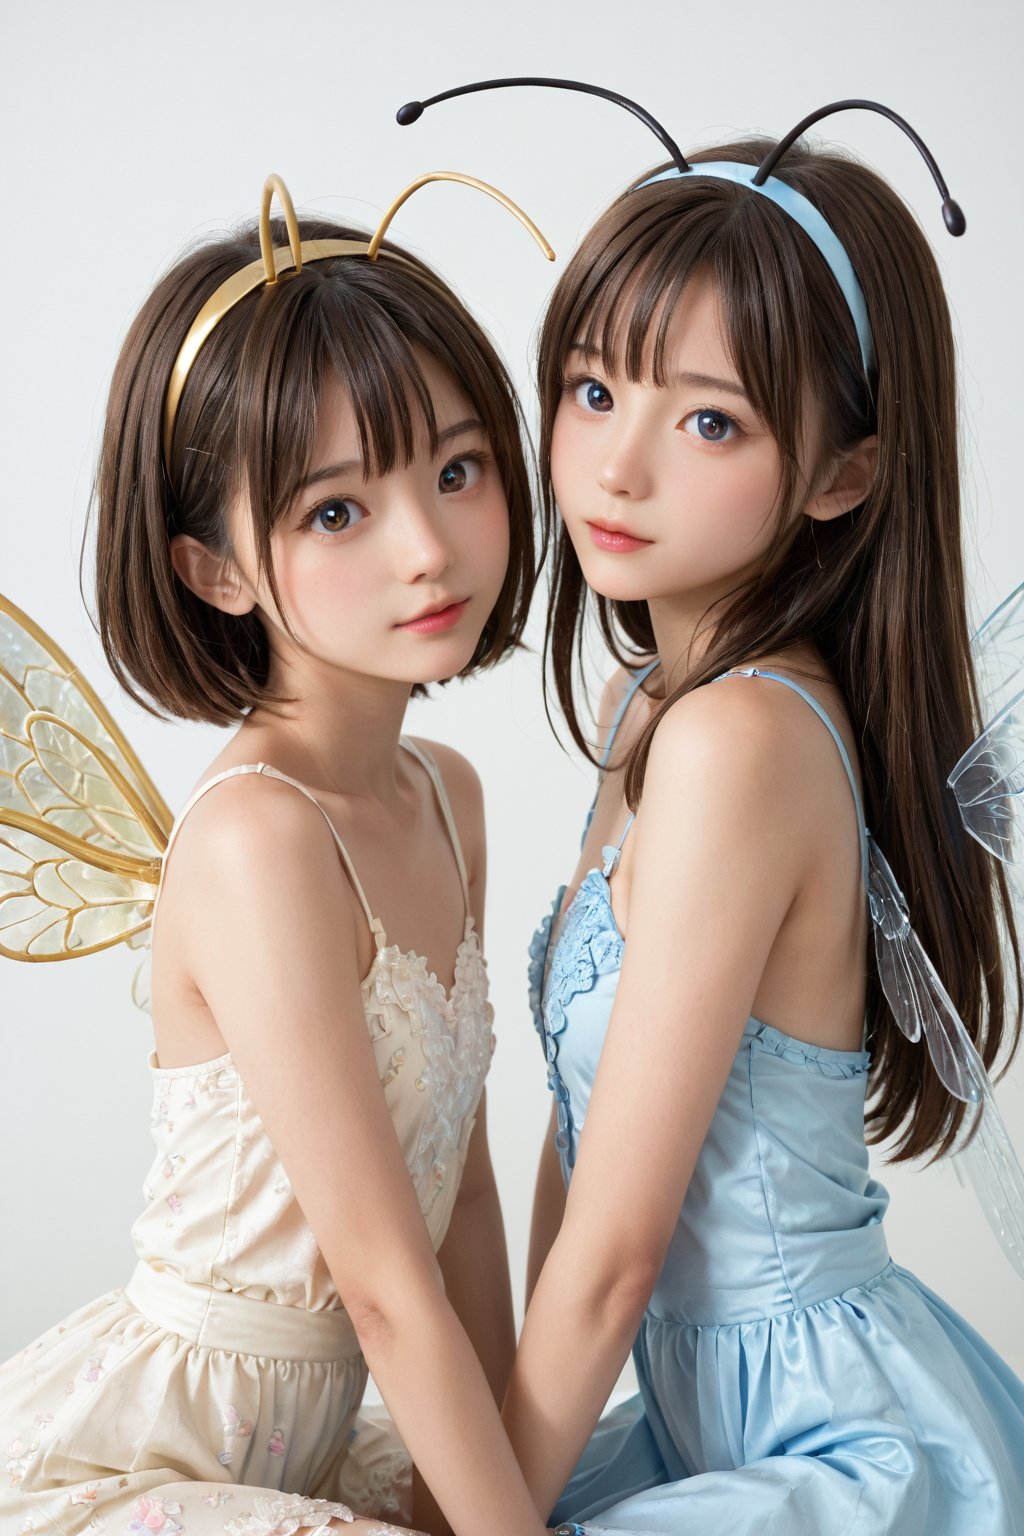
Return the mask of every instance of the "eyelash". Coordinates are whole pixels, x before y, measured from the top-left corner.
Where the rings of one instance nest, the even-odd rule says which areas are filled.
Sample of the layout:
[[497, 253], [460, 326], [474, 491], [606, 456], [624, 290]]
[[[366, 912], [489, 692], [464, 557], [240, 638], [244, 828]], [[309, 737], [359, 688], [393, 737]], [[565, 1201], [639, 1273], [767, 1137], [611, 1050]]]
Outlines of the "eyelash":
[[[438, 473], [438, 480], [451, 467], [458, 464], [470, 462], [476, 464], [481, 470], [492, 461], [492, 455], [484, 450], [469, 450], [447, 460]], [[357, 498], [341, 495], [333, 495], [320, 500], [307, 511], [299, 525], [300, 531], [312, 531], [312, 525], [319, 512], [334, 504], [346, 501], [355, 501]], [[320, 542], [333, 542], [350, 529], [333, 532], [313, 532], [313, 536]], [[448, 492], [449, 495], [456, 495], [460, 492]]]
[[586, 373], [579, 373], [566, 377], [563, 382], [562, 391], [564, 395], [571, 397], [580, 386], [585, 383], [593, 383], [604, 389], [608, 389], [598, 378]]
[[[462, 463], [472, 463], [477, 465], [482, 471], [485, 466], [492, 462], [492, 454], [482, 449], [476, 449], [461, 453], [446, 462], [439, 471], [438, 480], [451, 466]], [[460, 494], [455, 491], [447, 494]]]
[[[712, 414], [727, 422], [732, 431], [733, 436], [716, 443], [710, 439], [700, 438], [706, 446], [713, 449], [727, 446], [732, 441], [744, 435], [744, 429], [734, 416], [719, 407], [705, 404], [689, 411], [683, 420], [688, 420], [693, 416], [704, 414]], [[562, 394], [571, 400], [581, 385], [592, 383], [612, 394], [606, 385], [592, 374], [582, 373], [569, 376], [564, 379], [562, 387]]]

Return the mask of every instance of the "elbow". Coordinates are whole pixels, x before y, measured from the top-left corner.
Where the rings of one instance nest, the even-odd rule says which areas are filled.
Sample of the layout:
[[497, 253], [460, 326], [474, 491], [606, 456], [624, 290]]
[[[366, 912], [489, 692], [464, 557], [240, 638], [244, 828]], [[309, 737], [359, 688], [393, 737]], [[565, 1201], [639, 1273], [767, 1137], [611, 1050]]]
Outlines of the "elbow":
[[444, 1279], [436, 1261], [419, 1271], [418, 1266], [407, 1272], [404, 1283], [397, 1285], [368, 1287], [363, 1284], [339, 1292], [364, 1354], [380, 1356], [392, 1346], [399, 1334], [404, 1335], [410, 1326], [423, 1326], [430, 1313], [446, 1305]]
[[610, 1316], [628, 1323], [633, 1330], [637, 1326], [648, 1304], [661, 1270], [661, 1261], [641, 1254], [631, 1256], [620, 1263], [606, 1281], [605, 1307]]
[[[663, 1255], [646, 1252], [641, 1246], [627, 1252], [619, 1251], [605, 1255], [593, 1255], [593, 1264], [583, 1263], [585, 1274], [578, 1293], [588, 1315], [595, 1320], [601, 1319], [604, 1330], [632, 1335], [639, 1324], [661, 1272]], [[579, 1249], [570, 1256], [573, 1270], [579, 1276]]]
[[369, 1298], [361, 1298], [346, 1302], [346, 1308], [364, 1355], [377, 1357], [386, 1352], [394, 1340], [396, 1319], [387, 1306]]

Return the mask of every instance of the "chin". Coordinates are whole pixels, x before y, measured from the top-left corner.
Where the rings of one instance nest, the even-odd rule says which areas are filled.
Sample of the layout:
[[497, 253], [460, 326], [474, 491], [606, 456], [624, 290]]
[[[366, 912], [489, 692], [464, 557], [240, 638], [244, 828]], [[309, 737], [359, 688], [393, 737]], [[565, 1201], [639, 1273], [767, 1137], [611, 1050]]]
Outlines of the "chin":
[[424, 647], [424, 653], [419, 662], [403, 670], [402, 680], [411, 684], [427, 685], [448, 680], [459, 674], [471, 662], [479, 641], [478, 635], [470, 642], [464, 640], [459, 644], [451, 643]]
[[[595, 562], [581, 563], [581, 570], [587, 586], [594, 592], [610, 601], [646, 602], [652, 595], [651, 572], [647, 573], [646, 578], [637, 571], [609, 569], [608, 563], [601, 562], [595, 566]], [[624, 557], [611, 557], [620, 560]]]

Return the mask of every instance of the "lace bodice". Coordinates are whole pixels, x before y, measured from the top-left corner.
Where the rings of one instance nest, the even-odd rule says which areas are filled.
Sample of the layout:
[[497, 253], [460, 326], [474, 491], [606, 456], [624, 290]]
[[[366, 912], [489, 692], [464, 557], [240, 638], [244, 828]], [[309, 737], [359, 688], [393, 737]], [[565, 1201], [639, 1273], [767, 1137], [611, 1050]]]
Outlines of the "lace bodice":
[[[191, 1282], [314, 1311], [342, 1305], [313, 1235], [230, 1053], [212, 1060], [189, 1067], [164, 1069], [150, 1056], [155, 1098], [150, 1122], [157, 1153], [143, 1190], [147, 1205], [132, 1230], [138, 1256], [156, 1270], [168, 1270]], [[434, 1247], [439, 1248], [448, 1226], [493, 1046], [492, 1019], [482, 947], [468, 908], [468, 881], [452, 814], [436, 765], [410, 741], [402, 743], [428, 770], [451, 838], [467, 910], [450, 996], [422, 957], [389, 944], [381, 921], [372, 914], [348, 853], [324, 809], [303, 785], [262, 764], [235, 768], [205, 784], [178, 818], [167, 852], [192, 803], [224, 778], [255, 771], [290, 783], [315, 803], [324, 815], [369, 923], [378, 951], [361, 987], [362, 1004], [385, 1097]]]
[[[132, 1230], [138, 1256], [157, 1269], [168, 1269], [190, 1281], [311, 1310], [341, 1306], [338, 1294], [281, 1164], [229, 1053], [191, 1068], [162, 1069], [150, 1058], [155, 1093], [151, 1124], [157, 1154], [143, 1190], [148, 1204]], [[383, 944], [362, 985], [363, 1006], [384, 1092], [435, 1248], [441, 1244], [449, 1221], [493, 1045], [485, 963], [471, 918], [458, 952], [451, 997], [420, 957]]]

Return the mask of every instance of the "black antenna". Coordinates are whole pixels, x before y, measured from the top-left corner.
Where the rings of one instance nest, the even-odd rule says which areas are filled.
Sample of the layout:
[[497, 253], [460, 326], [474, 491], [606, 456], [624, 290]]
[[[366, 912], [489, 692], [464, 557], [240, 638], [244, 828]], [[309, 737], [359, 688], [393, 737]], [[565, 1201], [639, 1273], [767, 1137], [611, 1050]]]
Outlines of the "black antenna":
[[863, 99], [846, 99], [825, 106], [807, 116], [788, 133], [763, 160], [752, 179], [753, 185], [761, 186], [790, 147], [809, 127], [832, 114], [853, 109], [866, 110], [878, 113], [897, 125], [912, 141], [926, 163], [942, 198], [943, 219], [950, 234], [956, 236], [962, 235], [966, 227], [966, 221], [959, 204], [950, 197], [947, 185], [934, 158], [920, 137], [904, 118], [883, 104]]
[[500, 88], [530, 86], [571, 90], [603, 98], [627, 110], [643, 122], [665, 148], [680, 173], [686, 173], [691, 169], [678, 146], [656, 119], [637, 103], [614, 91], [578, 81], [541, 77], [514, 77], [477, 82], [440, 93], [424, 101], [413, 101], [405, 104], [398, 110], [396, 117], [399, 125], [406, 126], [416, 122], [428, 106], [463, 95]]

